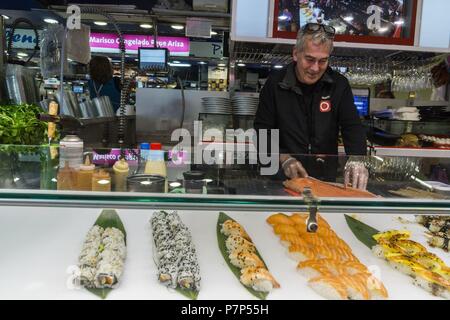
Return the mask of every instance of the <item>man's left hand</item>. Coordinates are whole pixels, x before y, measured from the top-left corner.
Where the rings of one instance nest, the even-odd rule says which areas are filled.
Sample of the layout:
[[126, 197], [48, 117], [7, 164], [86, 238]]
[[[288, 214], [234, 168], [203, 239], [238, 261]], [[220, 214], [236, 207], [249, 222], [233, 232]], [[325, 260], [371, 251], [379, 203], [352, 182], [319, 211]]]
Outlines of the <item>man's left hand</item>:
[[362, 190], [366, 190], [369, 176], [369, 172], [362, 161], [348, 160], [345, 166], [344, 173], [344, 186], [346, 187], [351, 183], [351, 187]]

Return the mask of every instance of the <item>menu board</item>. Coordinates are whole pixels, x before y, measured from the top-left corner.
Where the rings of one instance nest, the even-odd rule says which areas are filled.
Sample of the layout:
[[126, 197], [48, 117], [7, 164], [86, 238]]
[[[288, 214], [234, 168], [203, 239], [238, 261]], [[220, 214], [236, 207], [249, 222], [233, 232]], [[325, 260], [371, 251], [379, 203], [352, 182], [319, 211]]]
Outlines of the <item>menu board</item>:
[[273, 38], [282, 38], [295, 39], [299, 29], [308, 23], [318, 23], [333, 26], [336, 30], [336, 41], [387, 44], [414, 45], [416, 15], [417, 9], [417, 0], [274, 0]]

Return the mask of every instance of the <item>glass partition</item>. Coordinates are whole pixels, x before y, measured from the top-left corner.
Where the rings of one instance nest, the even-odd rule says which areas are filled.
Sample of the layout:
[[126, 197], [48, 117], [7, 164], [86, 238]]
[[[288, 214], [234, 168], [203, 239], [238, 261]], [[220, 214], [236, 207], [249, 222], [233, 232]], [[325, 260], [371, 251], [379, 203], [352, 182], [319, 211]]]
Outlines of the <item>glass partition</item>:
[[[0, 147], [0, 198], [3, 202], [12, 200], [19, 201], [33, 200], [50, 201], [63, 200], [81, 205], [85, 201], [108, 203], [119, 203], [145, 206], [155, 203], [171, 206], [241, 206], [247, 209], [252, 207], [256, 210], [261, 207], [292, 207], [307, 206], [312, 200], [323, 208], [332, 207], [334, 211], [351, 207], [377, 210], [381, 208], [448, 211], [450, 207], [450, 188], [448, 182], [450, 159], [406, 157], [389, 157], [369, 156], [365, 157], [290, 155], [306, 169], [309, 178], [287, 179], [279, 160], [280, 156], [275, 154], [263, 156], [247, 150], [228, 150], [233, 145], [224, 143], [219, 147], [208, 144], [198, 150], [174, 149], [169, 150], [109, 149], [93, 149], [73, 150], [61, 149], [57, 146], [13, 146], [4, 145]], [[352, 187], [352, 179], [344, 186], [345, 172], [353, 162], [363, 166], [368, 173], [367, 190], [360, 190]]]

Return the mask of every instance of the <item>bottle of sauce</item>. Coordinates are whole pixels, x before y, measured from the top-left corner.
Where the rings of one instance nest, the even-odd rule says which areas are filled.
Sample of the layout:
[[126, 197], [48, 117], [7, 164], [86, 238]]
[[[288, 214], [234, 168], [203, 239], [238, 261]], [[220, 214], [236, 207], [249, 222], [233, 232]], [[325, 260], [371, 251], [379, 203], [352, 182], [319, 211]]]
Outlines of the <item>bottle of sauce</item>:
[[107, 192], [111, 191], [111, 177], [109, 173], [103, 169], [101, 169], [98, 171], [93, 173], [92, 178], [92, 191], [100, 191]]
[[75, 171], [74, 169], [70, 167], [68, 162], [66, 162], [64, 167], [60, 168], [57, 175], [57, 190], [74, 190], [75, 188]]
[[92, 178], [94, 173], [95, 167], [95, 165], [90, 162], [89, 156], [86, 156], [84, 164], [80, 166], [79, 170], [77, 172], [77, 190], [86, 191], [91, 191], [92, 189]]
[[126, 186], [128, 174], [129, 174], [129, 166], [125, 159], [121, 158], [120, 160], [116, 161], [113, 167], [114, 174], [113, 178], [113, 182], [114, 190], [117, 191], [121, 191], [123, 192], [127, 190]]
[[166, 178], [166, 183], [165, 192], [168, 191], [166, 163], [164, 157], [164, 153], [161, 143], [151, 143], [150, 148], [148, 155], [144, 172], [146, 174], [154, 175], [158, 175]]

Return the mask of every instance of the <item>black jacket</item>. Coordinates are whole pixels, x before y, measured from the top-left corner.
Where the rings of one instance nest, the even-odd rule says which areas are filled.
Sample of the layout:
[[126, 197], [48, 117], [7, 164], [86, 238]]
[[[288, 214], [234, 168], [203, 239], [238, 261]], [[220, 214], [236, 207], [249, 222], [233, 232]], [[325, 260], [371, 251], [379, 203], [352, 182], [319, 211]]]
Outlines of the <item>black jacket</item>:
[[311, 105], [305, 105], [305, 100], [311, 100], [311, 97], [303, 97], [303, 93], [295, 75], [295, 64], [292, 63], [283, 71], [270, 76], [261, 92], [259, 105], [254, 124], [255, 129], [279, 129], [280, 135], [280, 153], [287, 153], [293, 155], [311, 154], [338, 155], [338, 137], [340, 129], [343, 138], [346, 154], [351, 155], [365, 155], [367, 151], [366, 134], [358, 115], [354, 102], [354, 98], [348, 81], [345, 77], [329, 68], [314, 88]]

